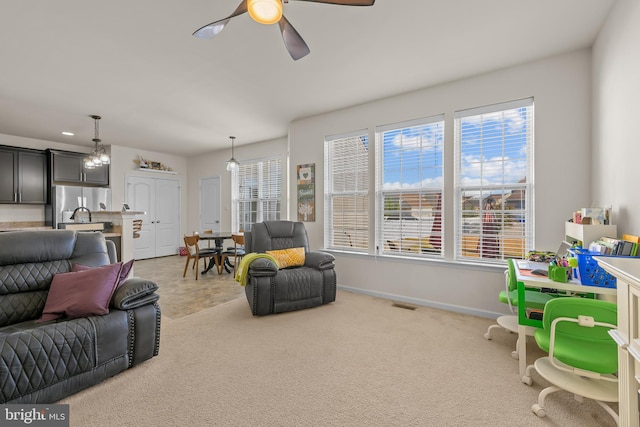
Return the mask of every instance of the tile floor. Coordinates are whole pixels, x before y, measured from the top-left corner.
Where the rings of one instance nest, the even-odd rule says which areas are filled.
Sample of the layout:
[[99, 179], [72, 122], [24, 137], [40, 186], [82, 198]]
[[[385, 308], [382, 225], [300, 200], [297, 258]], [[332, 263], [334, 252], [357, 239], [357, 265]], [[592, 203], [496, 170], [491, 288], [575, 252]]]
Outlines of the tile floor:
[[[195, 278], [195, 272], [191, 267], [191, 261], [185, 277], [182, 277], [186, 261], [186, 257], [176, 255], [172, 256], [134, 261], [134, 275], [140, 277], [155, 281], [159, 285], [160, 305], [163, 317], [175, 319], [233, 300], [244, 295], [244, 288], [234, 280], [233, 275], [225, 272], [219, 275], [215, 269], [203, 275], [199, 274], [197, 282]], [[198, 265], [201, 273], [204, 269], [202, 259]]]

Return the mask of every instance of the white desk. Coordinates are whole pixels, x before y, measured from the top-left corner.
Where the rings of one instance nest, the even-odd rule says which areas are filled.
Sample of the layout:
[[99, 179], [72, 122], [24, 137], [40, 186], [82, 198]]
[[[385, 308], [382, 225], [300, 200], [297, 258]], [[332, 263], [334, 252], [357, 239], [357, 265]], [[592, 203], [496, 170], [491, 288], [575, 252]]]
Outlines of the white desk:
[[617, 278], [618, 320], [617, 329], [609, 332], [618, 345], [618, 356], [619, 426], [625, 426], [636, 427], [640, 424], [638, 408], [638, 391], [640, 384], [640, 258], [612, 257], [594, 257], [599, 266]]
[[518, 339], [519, 373], [521, 378], [524, 374], [527, 366], [526, 339], [526, 330], [527, 326], [542, 327], [542, 322], [538, 320], [534, 320], [527, 318], [525, 302], [525, 287], [530, 288], [551, 288], [564, 291], [568, 293], [577, 293], [615, 296], [618, 291], [614, 288], [608, 288], [592, 286], [585, 286], [575, 279], [565, 283], [553, 281], [547, 277], [543, 276], [533, 276], [522, 273], [515, 262], [514, 263], [518, 285]]

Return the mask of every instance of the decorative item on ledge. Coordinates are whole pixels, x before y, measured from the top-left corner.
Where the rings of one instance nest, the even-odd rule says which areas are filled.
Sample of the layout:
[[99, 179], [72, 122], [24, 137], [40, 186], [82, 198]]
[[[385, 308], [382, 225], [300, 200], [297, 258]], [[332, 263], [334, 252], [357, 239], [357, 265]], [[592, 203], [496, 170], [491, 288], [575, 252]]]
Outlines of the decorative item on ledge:
[[144, 159], [140, 156], [132, 161], [138, 166], [140, 170], [151, 170], [156, 171], [173, 172], [172, 168], [159, 162], [152, 161]]

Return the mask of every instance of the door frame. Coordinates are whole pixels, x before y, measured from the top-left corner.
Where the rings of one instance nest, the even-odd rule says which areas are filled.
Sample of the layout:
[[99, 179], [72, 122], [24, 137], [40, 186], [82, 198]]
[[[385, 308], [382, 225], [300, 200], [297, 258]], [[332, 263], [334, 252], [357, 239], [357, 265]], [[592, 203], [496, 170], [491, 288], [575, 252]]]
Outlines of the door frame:
[[208, 177], [200, 177], [199, 182], [199, 213], [198, 224], [201, 231], [210, 227], [204, 225], [203, 216], [204, 218], [204, 213], [203, 209], [206, 205], [205, 200], [206, 195], [203, 190], [204, 190], [204, 185], [203, 185], [205, 181], [213, 181], [213, 183], [217, 188], [218, 199], [212, 200], [214, 204], [213, 210], [217, 213], [217, 227], [211, 227], [215, 233], [221, 231], [221, 200], [220, 196], [221, 184], [220, 186], [221, 180], [220, 176], [210, 176]]

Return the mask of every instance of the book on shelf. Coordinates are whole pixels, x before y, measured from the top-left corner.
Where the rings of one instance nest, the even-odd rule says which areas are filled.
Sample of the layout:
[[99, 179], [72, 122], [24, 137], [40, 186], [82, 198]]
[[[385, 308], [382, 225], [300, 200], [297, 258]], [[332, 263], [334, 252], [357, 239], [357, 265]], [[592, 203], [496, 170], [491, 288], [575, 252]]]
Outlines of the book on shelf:
[[614, 238], [605, 237], [601, 237], [601, 238], [590, 243], [588, 248], [590, 252], [605, 255], [614, 255], [617, 253], [619, 245], [619, 240]]
[[622, 239], [607, 237], [602, 237], [595, 241], [591, 242], [588, 248], [590, 252], [612, 256], [636, 256], [638, 245], [640, 242], [640, 236], [636, 236], [624, 234]]
[[637, 244], [630, 241], [624, 241], [623, 239], [623, 246], [621, 252], [618, 254], [621, 256], [635, 256], [636, 254], [637, 248]]
[[[636, 256], [638, 247], [638, 245], [640, 242], [640, 236], [633, 235], [629, 234], [623, 234], [622, 236], [622, 240], [626, 242], [629, 242], [633, 245], [626, 244], [627, 248], [623, 251], [626, 251], [624, 252], [631, 251], [631, 255], [629, 256]], [[631, 248], [628, 247], [631, 246]]]

